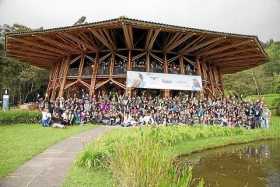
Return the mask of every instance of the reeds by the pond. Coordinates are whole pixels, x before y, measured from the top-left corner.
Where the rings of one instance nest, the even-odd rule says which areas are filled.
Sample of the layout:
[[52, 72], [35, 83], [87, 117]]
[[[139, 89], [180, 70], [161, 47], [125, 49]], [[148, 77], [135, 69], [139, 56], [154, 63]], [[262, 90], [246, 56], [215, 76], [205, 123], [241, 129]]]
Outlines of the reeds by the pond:
[[[250, 136], [251, 137], [273, 137], [279, 133], [278, 119], [277, 121], [277, 128], [274, 124], [272, 129], [268, 130], [261, 129], [253, 130], [249, 130], [241, 128], [227, 128], [215, 126], [203, 126], [199, 125], [195, 127], [183, 126], [155, 127], [128, 128], [114, 129], [112, 132], [87, 146], [86, 150], [82, 153], [77, 161], [77, 164], [82, 167], [93, 168], [104, 168], [110, 170], [115, 185], [118, 186], [130, 187], [151, 186], [189, 186], [192, 181], [191, 169], [187, 167], [183, 168], [178, 168], [170, 157], [163, 153], [165, 149], [181, 144], [191, 144], [198, 140], [220, 137], [237, 137], [240, 139]], [[203, 186], [203, 181], [199, 185]]]

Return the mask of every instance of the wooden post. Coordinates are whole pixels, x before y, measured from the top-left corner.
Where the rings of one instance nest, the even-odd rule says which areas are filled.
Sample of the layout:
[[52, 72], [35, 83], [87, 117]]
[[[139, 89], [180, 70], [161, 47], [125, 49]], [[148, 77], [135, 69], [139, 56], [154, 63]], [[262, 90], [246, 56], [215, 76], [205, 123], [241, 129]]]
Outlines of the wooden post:
[[92, 63], [92, 70], [93, 68], [92, 73], [93, 71], [91, 79], [90, 91], [90, 95], [91, 97], [95, 94], [95, 90], [96, 78], [98, 70], [99, 64], [99, 52], [96, 53], [96, 57], [94, 63], [93, 65]]
[[147, 51], [146, 56], [146, 64], [145, 62], [146, 66], [146, 72], [149, 72], [150, 70], [150, 55], [149, 51]]
[[[166, 54], [164, 54], [164, 73], [168, 73], [168, 63]], [[170, 90], [165, 89], [164, 92], [164, 97], [166, 98], [170, 97]]]
[[219, 68], [218, 70], [218, 74], [219, 80], [220, 88], [223, 94], [224, 94], [224, 90], [223, 79], [223, 75], [220, 70]]
[[[197, 75], [198, 73], [199, 77], [200, 75], [203, 83], [202, 69], [201, 64], [199, 58], [197, 58], [196, 61], [196, 68], [195, 68], [197, 71]], [[200, 92], [200, 96], [203, 97], [204, 97], [204, 86], [202, 82], [202, 90]]]
[[214, 83], [213, 74], [213, 67], [210, 63], [208, 66], [208, 71], [210, 82], [210, 87], [213, 94], [215, 97], [216, 92], [215, 91]]
[[77, 77], [78, 81], [81, 81], [83, 71], [84, 63], [85, 56], [84, 53], [81, 55], [80, 65], [79, 66], [78, 79]]
[[209, 78], [207, 73], [208, 69], [205, 63], [206, 62], [202, 62], [200, 63], [201, 69], [201, 70], [203, 77], [204, 83], [203, 88], [204, 92], [203, 94], [207, 96], [209, 95], [209, 86], [208, 88], [209, 84]]
[[109, 70], [109, 79], [112, 79], [113, 72], [115, 59], [115, 55], [116, 54], [112, 53], [110, 65]]
[[[127, 71], [131, 71], [132, 69], [132, 61], [131, 50], [129, 50], [128, 53], [128, 58]], [[129, 97], [131, 97], [132, 92], [132, 88], [128, 87], [126, 87], [126, 95]]]
[[69, 68], [70, 56], [66, 56], [68, 57], [64, 60], [64, 62], [61, 67], [62, 70], [63, 68], [62, 76], [62, 80], [60, 84], [60, 87], [58, 96], [61, 97], [63, 96], [65, 84], [66, 84], [67, 76]]
[[52, 66], [49, 72], [49, 80], [47, 90], [45, 95], [45, 99], [49, 99], [50, 95], [50, 92], [52, 88], [52, 79], [54, 72], [55, 67]]
[[213, 66], [214, 81], [215, 83], [215, 89], [218, 91], [219, 95], [223, 95], [222, 91], [220, 87], [219, 80], [219, 76], [217, 66]]
[[180, 72], [181, 74], [185, 74], [185, 69], [183, 56], [181, 56], [179, 57], [180, 67]]
[[55, 100], [57, 88], [57, 84], [59, 73], [60, 68], [61, 64], [61, 62], [57, 62], [56, 65], [54, 75], [53, 73], [52, 88], [53, 88], [52, 91], [50, 100], [53, 101]]

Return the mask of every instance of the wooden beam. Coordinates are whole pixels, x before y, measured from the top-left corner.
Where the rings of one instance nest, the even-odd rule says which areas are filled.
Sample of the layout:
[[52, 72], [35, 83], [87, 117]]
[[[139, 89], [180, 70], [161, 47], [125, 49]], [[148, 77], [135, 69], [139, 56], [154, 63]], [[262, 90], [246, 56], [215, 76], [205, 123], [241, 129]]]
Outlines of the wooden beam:
[[90, 96], [92, 96], [96, 93], [95, 92], [96, 78], [98, 70], [99, 64], [99, 54], [97, 51], [96, 56], [93, 66], [92, 64], [93, 71], [91, 79], [90, 94]]
[[122, 23], [122, 27], [123, 31], [126, 44], [126, 47], [127, 45], [128, 49], [130, 49], [134, 48], [133, 39], [133, 33], [129, 33], [132, 31], [129, 29], [129, 25], [128, 25], [124, 23]]
[[152, 49], [154, 43], [160, 31], [160, 29], [155, 29], [157, 30], [151, 29], [148, 31], [147, 39], [146, 37], [145, 49], [148, 50]]
[[193, 33], [189, 33], [185, 35], [174, 41], [171, 45], [167, 47], [165, 51], [168, 52], [172, 50], [181, 44], [186, 41], [194, 35], [196, 34]]
[[179, 57], [180, 67], [180, 72], [181, 74], [185, 74], [185, 71], [184, 60], [182, 56]]
[[146, 67], [146, 71], [149, 72], [150, 72], [150, 55], [148, 51], [146, 54], [146, 62], [145, 63]]
[[38, 49], [30, 47], [26, 48], [23, 48], [19, 46], [17, 47], [12, 47], [12, 48], [10, 47], [6, 49], [6, 53], [7, 52], [20, 51], [26, 53], [24, 52], [39, 54], [47, 55], [52, 57], [61, 58], [62, 56], [63, 55], [53, 53]]
[[73, 34], [64, 32], [60, 34], [65, 35], [63, 36], [67, 37], [72, 40], [78, 44], [80, 44], [80, 47], [81, 45], [84, 50], [90, 49], [88, 50], [96, 51], [97, 49], [80, 39], [76, 36]]
[[110, 79], [108, 79], [102, 82], [97, 83], [95, 87], [95, 91], [96, 90], [110, 81]]
[[155, 31], [154, 29], [154, 32], [150, 42], [148, 46], [148, 50], [152, 49], [154, 43], [157, 37], [160, 32], [160, 29], [156, 29]]
[[89, 28], [89, 29], [96, 38], [105, 46], [109, 49], [112, 50], [114, 50], [112, 46], [111, 45], [104, 36], [104, 34], [99, 30]]
[[186, 55], [185, 51], [189, 49], [189, 48], [197, 43], [198, 43], [206, 38], [205, 37], [204, 35], [201, 35], [199, 36], [191, 42], [189, 43], [183, 48], [179, 51], [179, 53], [184, 55], [185, 53]]
[[201, 56], [208, 56], [212, 54], [212, 55], [218, 53], [223, 52], [223, 51], [231, 49], [237, 47], [244, 45], [245, 45], [252, 42], [254, 40], [249, 39], [251, 40], [247, 40], [240, 42], [239, 42], [232, 44], [217, 48], [214, 48], [214, 49], [201, 54]]
[[[108, 39], [107, 40], [114, 50], [117, 48], [114, 42], [112, 37], [107, 29], [104, 28], [100, 31], [101, 33], [104, 37], [104, 38]], [[102, 30], [103, 32], [104, 33], [101, 32]], [[113, 34], [112, 32], [111, 34]]]
[[[168, 73], [168, 65], [167, 56], [165, 52], [164, 57], [164, 73]], [[168, 98], [170, 95], [170, 90], [166, 89], [165, 89], [163, 94], [165, 98]]]
[[231, 57], [231, 55], [235, 55], [239, 54], [241, 55], [242, 53], [251, 52], [255, 52], [259, 51], [257, 49], [259, 48], [250, 48], [248, 49], [244, 49], [236, 50], [228, 52], [224, 52], [220, 54], [207, 57], [206, 59], [208, 60], [212, 60], [221, 58], [226, 57]]
[[191, 53], [195, 56], [200, 56], [200, 54], [210, 50], [211, 49], [215, 48], [216, 46], [221, 45], [224, 41], [225, 43], [225, 38], [224, 40], [220, 40], [210, 44], [208, 46], [204, 47], [193, 53]]
[[112, 79], [110, 79], [110, 81], [122, 88], [125, 89], [127, 87], [122, 83]]
[[173, 43], [177, 40], [183, 36], [183, 33], [176, 32], [176, 33], [172, 35], [170, 34], [164, 42], [164, 44], [163, 51], [167, 51], [167, 48], [173, 44], [171, 43]]
[[24, 44], [36, 47], [49, 51], [53, 51], [52, 52], [64, 55], [66, 55], [66, 53], [62, 50], [48, 46], [39, 44], [38, 42], [30, 41], [25, 39], [19, 38], [9, 38], [11, 39], [19, 42]]
[[87, 88], [90, 89], [90, 85], [84, 81], [82, 80], [76, 80]]
[[183, 59], [189, 63], [194, 66], [196, 63], [197, 62], [194, 62], [186, 57], [184, 56], [183, 55]]
[[111, 60], [109, 68], [109, 77], [111, 80], [113, 73], [115, 61], [115, 55], [116, 54], [112, 53]]
[[222, 58], [213, 60], [213, 62], [217, 63], [218, 62], [223, 62], [233, 60], [244, 60], [248, 59], [261, 58], [265, 59], [266, 57], [258, 55], [247, 55], [241, 56], [242, 55], [238, 56], [225, 58]]
[[164, 59], [161, 58], [151, 52], [150, 51], [150, 55], [155, 59], [162, 64], [164, 64]]
[[61, 97], [63, 96], [65, 84], [66, 84], [67, 76], [67, 75], [69, 68], [70, 62], [69, 64], [70, 60], [70, 56], [67, 56], [64, 62], [62, 67], [61, 67], [63, 70], [63, 75], [62, 75], [63, 77], [61, 82], [58, 96]]
[[254, 58], [256, 59], [251, 59], [243, 60], [245, 59], [241, 60], [235, 60], [223, 61], [215, 63], [215, 64], [220, 66], [229, 65], [233, 65], [237, 64], [247, 66], [245, 65], [257, 63], [258, 61], [263, 59], [265, 58]]
[[220, 85], [220, 88], [222, 92], [223, 94], [224, 92], [223, 79], [223, 75], [219, 68], [217, 68], [218, 73], [218, 77]]
[[210, 86], [210, 87], [214, 96], [215, 96], [215, 88], [213, 84], [214, 82], [213, 75], [213, 71], [212, 66], [208, 66], [208, 73], [210, 81], [209, 80]]
[[81, 51], [83, 51], [82, 46], [78, 45], [77, 43], [65, 36], [60, 33], [55, 33], [55, 36], [61, 40], [65, 45], [69, 45], [68, 46], [78, 50], [80, 54]]
[[137, 55], [132, 58], [132, 61], [134, 61], [144, 56], [145, 54], [146, 56], [146, 52], [142, 52], [144, 53], [141, 53]]
[[59, 59], [59, 57], [55, 57], [47, 55], [42, 54], [32, 53], [24, 51], [20, 51], [12, 50], [14, 51], [10, 51], [9, 54], [13, 54], [17, 55], [17, 54], [21, 56], [25, 56], [36, 57], [42, 58], [50, 60], [55, 60]]
[[77, 80], [81, 80], [83, 70], [84, 66], [84, 63], [85, 55], [83, 54], [82, 53], [80, 62], [79, 67]]
[[97, 51], [98, 49], [98, 47], [94, 41], [95, 40], [90, 39], [88, 35], [85, 34], [87, 33], [81, 32], [80, 31], [79, 35], [81, 38], [82, 39], [85, 41], [87, 41], [89, 45], [93, 46], [93, 49], [94, 47]]
[[[129, 50], [128, 55], [128, 56], [127, 71], [131, 71], [132, 69], [132, 57], [131, 50]], [[126, 96], [131, 97], [132, 91], [133, 90], [129, 87], [124, 88], [126, 89], [125, 92]], [[127, 80], [127, 77], [126, 78]]]
[[[67, 49], [69, 51], [77, 52], [79, 50], [74, 49], [76, 48], [69, 47], [69, 46], [57, 41], [56, 40], [49, 37], [36, 35], [35, 37], [38, 38], [38, 39], [50, 44], [53, 46], [57, 46], [64, 50]], [[67, 53], [67, 51], [64, 52]]]
[[[8, 57], [18, 59], [18, 60], [23, 61], [29, 64], [39, 66], [46, 67], [46, 63], [48, 67], [54, 62], [49, 60], [50, 59], [44, 59], [36, 57], [23, 56], [11, 54], [10, 53]], [[36, 62], [40, 62], [41, 63], [36, 63]]]
[[198, 45], [192, 47], [185, 51], [185, 53], [189, 53], [197, 50], [204, 47], [209, 45], [218, 41], [226, 39], [223, 37], [219, 37], [217, 38], [216, 38], [203, 42]]
[[64, 91], [65, 90], [69, 88], [78, 83], [78, 80], [77, 80], [73, 82], [68, 84], [64, 87]]

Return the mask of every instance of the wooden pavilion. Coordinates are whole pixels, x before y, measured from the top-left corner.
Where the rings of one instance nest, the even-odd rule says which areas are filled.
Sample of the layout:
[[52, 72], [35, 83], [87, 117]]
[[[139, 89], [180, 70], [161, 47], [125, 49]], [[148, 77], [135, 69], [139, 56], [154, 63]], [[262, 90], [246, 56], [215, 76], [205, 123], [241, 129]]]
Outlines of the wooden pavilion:
[[[223, 93], [223, 75], [233, 73], [254, 67], [261, 64], [265, 63], [267, 59], [267, 55], [262, 47], [260, 42], [256, 36], [235, 34], [197, 29], [131, 19], [124, 17], [119, 18], [75, 26], [71, 26], [38, 31], [11, 33], [6, 34], [5, 39], [5, 44], [6, 56], [15, 58], [38, 67], [49, 69], [50, 73], [47, 94], [52, 100], [69, 92], [72, 88], [81, 87], [88, 89], [90, 95], [94, 95], [98, 90], [108, 84], [114, 85], [124, 90], [130, 96], [133, 90], [130, 88], [126, 88], [126, 70], [168, 73], [191, 74], [201, 75], [203, 82], [203, 94], [214, 97]], [[162, 90], [163, 95], [167, 97], [170, 95], [170, 90]]]

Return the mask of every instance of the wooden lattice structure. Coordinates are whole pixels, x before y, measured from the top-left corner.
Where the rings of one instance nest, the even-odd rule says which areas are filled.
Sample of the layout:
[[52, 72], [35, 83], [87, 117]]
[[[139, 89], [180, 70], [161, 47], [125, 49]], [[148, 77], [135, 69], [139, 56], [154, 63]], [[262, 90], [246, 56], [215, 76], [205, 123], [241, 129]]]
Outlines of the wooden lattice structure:
[[[223, 74], [233, 73], [254, 67], [263, 63], [267, 60], [267, 56], [256, 36], [245, 35], [217, 32], [191, 28], [162, 24], [120, 17], [115, 19], [76, 26], [57, 28], [38, 31], [6, 34], [5, 41], [6, 56], [13, 57], [39, 67], [46, 68], [50, 70], [47, 92], [51, 99], [61, 96], [68, 90], [75, 86], [84, 86], [92, 96], [98, 89], [107, 84], [113, 84], [125, 90], [129, 96], [133, 90], [126, 88], [126, 70], [132, 70], [152, 72], [172, 73], [189, 74], [194, 73], [202, 76], [203, 84], [203, 95], [216, 96], [223, 93]], [[163, 90], [164, 96], [169, 96], [169, 90]]]

